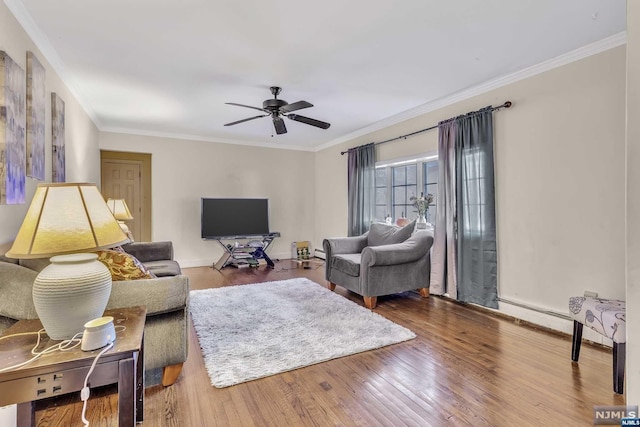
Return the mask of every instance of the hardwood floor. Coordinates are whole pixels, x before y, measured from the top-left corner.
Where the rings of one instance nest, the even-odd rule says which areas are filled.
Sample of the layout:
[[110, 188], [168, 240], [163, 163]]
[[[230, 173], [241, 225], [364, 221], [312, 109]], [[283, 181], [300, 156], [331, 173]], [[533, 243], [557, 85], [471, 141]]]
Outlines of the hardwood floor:
[[[178, 381], [171, 387], [154, 386], [146, 389], [144, 407], [144, 426], [404, 426], [576, 426], [593, 425], [593, 405], [624, 405], [624, 397], [612, 392], [612, 354], [599, 347], [583, 344], [579, 364], [571, 363], [571, 338], [535, 329], [434, 296], [422, 299], [416, 291], [378, 298], [377, 313], [414, 331], [418, 336], [414, 340], [222, 389], [216, 389], [210, 384], [193, 327], [191, 328], [189, 358]], [[295, 262], [284, 260], [276, 264], [276, 269], [226, 269], [221, 272], [205, 267], [183, 270], [190, 278], [191, 290], [284, 279], [303, 276], [324, 285], [324, 267], [318, 263], [311, 269], [300, 269]], [[37, 404], [36, 421], [39, 426], [80, 426], [81, 405], [78, 394]], [[87, 414], [92, 426], [117, 426], [117, 390], [111, 386], [94, 390], [88, 403]], [[335, 291], [363, 306], [362, 298], [337, 286]]]

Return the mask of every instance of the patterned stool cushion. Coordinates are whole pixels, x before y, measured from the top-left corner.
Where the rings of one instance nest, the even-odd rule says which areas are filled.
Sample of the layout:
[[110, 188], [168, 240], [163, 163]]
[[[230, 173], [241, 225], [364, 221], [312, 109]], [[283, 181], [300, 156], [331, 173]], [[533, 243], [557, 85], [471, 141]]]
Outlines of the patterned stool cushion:
[[570, 297], [569, 302], [569, 308], [571, 317], [575, 320], [587, 326], [617, 343], [626, 343], [626, 331], [625, 302], [618, 300], [611, 300], [598, 298], [584, 297]]

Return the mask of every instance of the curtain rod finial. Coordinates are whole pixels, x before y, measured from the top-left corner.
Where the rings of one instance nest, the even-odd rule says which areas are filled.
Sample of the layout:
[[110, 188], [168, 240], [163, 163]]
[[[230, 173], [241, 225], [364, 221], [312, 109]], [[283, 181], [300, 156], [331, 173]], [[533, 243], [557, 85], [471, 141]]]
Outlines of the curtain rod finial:
[[511, 101], [507, 101], [504, 103], [504, 107], [506, 108], [510, 108], [512, 106], [512, 102]]

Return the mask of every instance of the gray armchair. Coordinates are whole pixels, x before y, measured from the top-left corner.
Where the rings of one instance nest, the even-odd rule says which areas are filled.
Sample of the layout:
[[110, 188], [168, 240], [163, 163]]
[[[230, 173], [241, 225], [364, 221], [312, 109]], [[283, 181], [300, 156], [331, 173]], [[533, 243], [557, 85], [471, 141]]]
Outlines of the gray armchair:
[[378, 296], [418, 289], [423, 297], [427, 297], [429, 293], [430, 259], [430, 249], [433, 243], [433, 234], [429, 231], [422, 231], [412, 234], [415, 225], [415, 221], [402, 228], [383, 224], [372, 224], [371, 229], [366, 234], [357, 237], [335, 238], [324, 239], [323, 245], [326, 255], [326, 265], [325, 276], [332, 291], [337, 284], [363, 296], [366, 307], [370, 309], [375, 308]]

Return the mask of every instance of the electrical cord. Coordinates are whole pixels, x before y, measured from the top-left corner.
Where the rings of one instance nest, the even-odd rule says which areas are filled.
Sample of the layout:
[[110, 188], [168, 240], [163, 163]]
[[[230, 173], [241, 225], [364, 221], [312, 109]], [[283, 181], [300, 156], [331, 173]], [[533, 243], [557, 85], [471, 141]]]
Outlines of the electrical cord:
[[0, 337], [0, 340], [18, 336], [37, 335], [37, 341], [31, 351], [32, 358], [24, 362], [0, 369], [0, 372], [10, 371], [28, 364], [34, 361], [43, 355], [51, 353], [55, 351], [68, 351], [80, 345], [82, 333], [75, 334], [71, 339], [61, 341], [61, 342], [53, 345], [39, 352], [35, 350], [39, 347], [41, 340], [41, 334], [46, 332], [44, 328], [43, 328], [36, 332], [19, 333]]
[[90, 389], [87, 384], [88, 384], [88, 380], [94, 369], [100, 357], [106, 352], [114, 346], [114, 342], [110, 342], [107, 346], [103, 348], [100, 352], [95, 358], [85, 378], [83, 387], [81, 391], [81, 399], [83, 402], [82, 416], [82, 421], [85, 427], [89, 427], [89, 421], [85, 418], [87, 404], [90, 394]]
[[276, 272], [286, 272], [300, 269], [300, 265], [302, 265], [302, 269], [307, 270], [316, 270], [320, 268], [324, 265], [324, 260], [317, 260], [313, 259], [303, 260], [291, 259], [292, 262], [297, 262], [298, 265], [291, 267], [281, 267], [278, 269], [276, 269]]
[[[51, 353], [55, 351], [68, 351], [79, 346], [81, 343], [82, 332], [76, 334], [70, 339], [64, 340], [41, 351], [36, 351], [41, 342], [41, 335], [47, 331], [43, 328], [36, 332], [31, 332], [19, 333], [0, 337], [0, 340], [7, 339], [13, 337], [20, 336], [37, 335], [37, 341], [31, 351], [32, 358], [24, 362], [0, 369], [0, 373], [18, 368], [28, 364], [39, 358], [43, 355]], [[89, 423], [85, 416], [87, 404], [90, 394], [90, 389], [88, 386], [88, 380], [101, 356], [114, 346], [113, 340], [107, 344], [94, 359], [90, 368], [84, 380], [83, 387], [81, 391], [81, 399], [83, 402], [83, 407], [81, 416], [84, 426], [88, 427]], [[125, 326], [119, 325], [118, 333], [127, 330]]]

